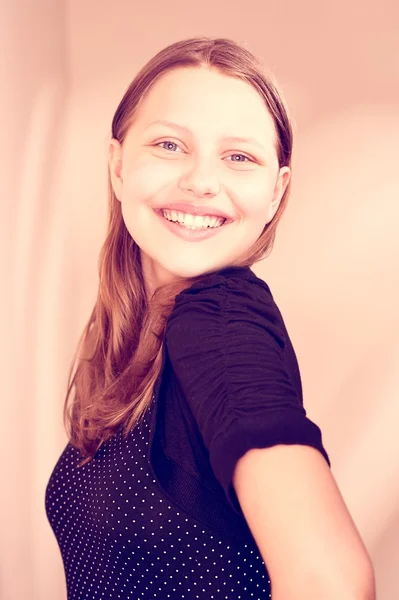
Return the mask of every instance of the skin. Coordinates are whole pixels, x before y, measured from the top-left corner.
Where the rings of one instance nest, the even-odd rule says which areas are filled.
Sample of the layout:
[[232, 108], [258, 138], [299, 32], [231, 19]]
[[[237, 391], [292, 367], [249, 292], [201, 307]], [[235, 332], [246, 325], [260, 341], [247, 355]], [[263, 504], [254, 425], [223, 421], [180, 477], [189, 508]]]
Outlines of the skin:
[[[251, 85], [208, 68], [180, 68], [166, 73], [156, 82], [138, 111], [122, 145], [115, 139], [111, 140], [109, 150], [109, 166], [112, 185], [117, 199], [121, 202], [124, 221], [129, 232], [140, 248], [144, 278], [147, 294], [151, 294], [159, 285], [183, 278], [195, 276], [229, 265], [255, 243], [277, 210], [291, 175], [289, 167], [279, 168], [275, 145], [276, 135], [274, 123], [261, 97]], [[165, 227], [153, 210], [173, 201], [185, 201], [195, 204], [209, 204], [225, 211], [235, 222], [221, 229], [216, 236], [202, 241], [189, 242], [176, 236]], [[254, 137], [261, 146], [252, 143], [221, 141], [224, 136]], [[187, 127], [189, 132], [161, 124], [148, 126], [153, 120], [167, 120]]]

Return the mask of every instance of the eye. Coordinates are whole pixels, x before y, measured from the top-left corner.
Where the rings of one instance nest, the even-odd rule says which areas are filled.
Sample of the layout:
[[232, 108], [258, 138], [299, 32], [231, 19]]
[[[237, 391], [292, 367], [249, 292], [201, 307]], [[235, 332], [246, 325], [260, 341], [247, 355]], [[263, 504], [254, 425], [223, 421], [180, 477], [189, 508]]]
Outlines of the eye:
[[[232, 156], [236, 157], [238, 156], [248, 160], [238, 160], [240, 161], [234, 160], [229, 162], [241, 163], [246, 162], [254, 162], [254, 160], [248, 156], [243, 154], [235, 153], [232, 154], [228, 156]], [[178, 147], [178, 145], [174, 142], [170, 140], [165, 140], [154, 145], [157, 146], [161, 146], [162, 144], [166, 144]], [[170, 148], [163, 148], [163, 149], [171, 151]]]
[[[162, 144], [165, 144], [172, 145], [177, 147], [177, 144], [176, 143], [169, 140], [164, 140], [166, 141], [158, 142], [160, 143], [154, 145], [159, 146]], [[163, 148], [166, 149], [168, 148]], [[169, 148], [168, 150], [170, 150]]]
[[[229, 155], [232, 156], [237, 156], [245, 158], [250, 162], [253, 162], [253, 160], [247, 156], [246, 155], [234, 153], [234, 154]], [[235, 161], [230, 161], [233, 162], [246, 162], [244, 161], [239, 161], [233, 160]]]

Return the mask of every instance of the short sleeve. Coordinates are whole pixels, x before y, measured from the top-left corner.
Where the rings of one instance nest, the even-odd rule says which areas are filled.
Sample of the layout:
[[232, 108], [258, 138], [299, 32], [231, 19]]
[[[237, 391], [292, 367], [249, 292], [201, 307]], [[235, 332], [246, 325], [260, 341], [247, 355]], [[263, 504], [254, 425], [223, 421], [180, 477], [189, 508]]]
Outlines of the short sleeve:
[[310, 446], [318, 449], [330, 466], [329, 458], [323, 446], [321, 431], [306, 415], [300, 390], [296, 388], [290, 373], [290, 352], [294, 352], [290, 343], [290, 350], [287, 343], [288, 335], [277, 307], [267, 287], [252, 281], [218, 276], [211, 280], [209, 285], [193, 286], [176, 297], [175, 305], [167, 322], [165, 340], [172, 368], [195, 419], [207, 450], [214, 475], [221, 485], [230, 504], [237, 513], [242, 514], [232, 483], [235, 464], [251, 448], [270, 447], [279, 444], [298, 444]]

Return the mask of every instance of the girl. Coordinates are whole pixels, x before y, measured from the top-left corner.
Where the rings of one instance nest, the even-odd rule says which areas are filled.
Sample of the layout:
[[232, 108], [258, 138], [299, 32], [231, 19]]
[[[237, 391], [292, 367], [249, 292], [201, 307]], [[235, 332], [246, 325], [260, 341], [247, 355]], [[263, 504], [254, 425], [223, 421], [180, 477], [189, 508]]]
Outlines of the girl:
[[249, 269], [271, 252], [278, 224], [287, 205], [291, 174], [292, 129], [281, 95], [249, 50], [228, 39], [195, 38], [172, 44], [149, 61], [129, 86], [114, 115], [109, 151], [109, 228], [100, 258], [98, 299], [81, 338], [71, 369], [64, 413], [70, 439], [52, 474], [46, 492], [46, 511], [60, 548], [65, 568], [68, 599], [262, 599], [285, 600], [374, 599], [373, 571], [369, 557], [333, 479], [319, 427], [306, 417], [297, 358], [280, 312], [268, 285]]

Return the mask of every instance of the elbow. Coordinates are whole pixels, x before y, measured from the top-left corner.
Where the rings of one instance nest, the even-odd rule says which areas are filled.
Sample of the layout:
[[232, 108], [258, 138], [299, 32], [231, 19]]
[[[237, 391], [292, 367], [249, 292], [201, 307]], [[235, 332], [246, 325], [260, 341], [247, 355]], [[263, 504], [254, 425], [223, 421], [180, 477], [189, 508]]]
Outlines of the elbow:
[[353, 597], [353, 600], [376, 600], [376, 589], [375, 574], [373, 566], [371, 560], [362, 571], [359, 577], [358, 577], [356, 585], [353, 586], [352, 596], [348, 596], [348, 600]]
[[336, 571], [325, 573], [312, 571], [307, 573], [303, 571], [300, 577], [295, 577], [289, 582], [274, 582], [272, 577], [272, 600], [318, 600], [322, 598], [326, 600], [376, 600], [376, 593], [375, 576], [373, 566], [370, 562], [360, 569], [353, 570], [350, 574]]
[[373, 567], [371, 563], [359, 571], [353, 573], [351, 576], [343, 577], [336, 576], [334, 581], [330, 580], [325, 586], [326, 591], [326, 595], [320, 596], [327, 599], [336, 600], [338, 597], [341, 600], [376, 600], [376, 593], [375, 576]]
[[376, 590], [374, 569], [370, 561], [358, 571], [354, 570], [349, 576], [346, 572], [341, 575], [336, 574], [334, 578], [332, 577], [325, 581], [325, 595], [321, 596], [327, 600], [335, 600], [338, 598], [341, 600], [376, 600]]
[[368, 556], [361, 568], [355, 569], [352, 576], [347, 575], [347, 577], [343, 576], [340, 582], [342, 593], [335, 596], [337, 598], [339, 597], [346, 600], [376, 600], [376, 588], [374, 567]]

